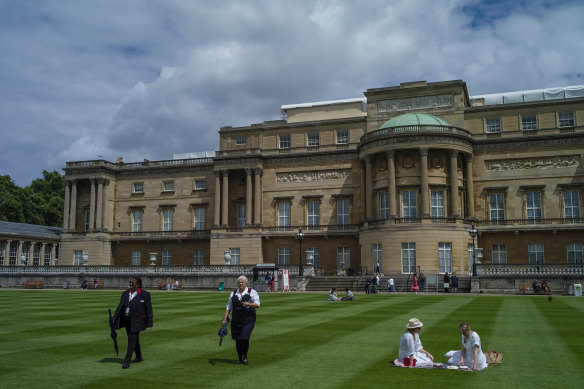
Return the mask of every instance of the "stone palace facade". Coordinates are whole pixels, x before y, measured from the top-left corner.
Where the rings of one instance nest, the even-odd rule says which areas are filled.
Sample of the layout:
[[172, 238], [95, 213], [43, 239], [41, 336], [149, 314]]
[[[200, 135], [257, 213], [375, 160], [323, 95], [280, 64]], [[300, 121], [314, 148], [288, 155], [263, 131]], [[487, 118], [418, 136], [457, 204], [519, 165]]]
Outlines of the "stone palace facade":
[[[274, 263], [284, 265], [310, 262], [324, 274], [372, 272], [378, 262], [382, 273], [404, 274], [421, 270], [428, 273], [470, 272], [473, 260], [473, 242], [481, 263], [565, 263], [581, 263], [584, 240], [583, 198], [584, 188], [584, 87], [570, 87], [469, 97], [465, 81], [417, 82], [367, 90], [362, 98], [282, 106], [285, 119], [238, 127], [220, 127], [220, 147], [213, 156], [137, 162], [93, 160], [67, 163], [64, 221], [60, 247], [60, 265], [148, 265], [153, 257], [157, 265], [224, 264], [224, 253], [229, 250], [232, 264]], [[468, 234], [473, 224], [478, 232], [475, 240]], [[297, 239], [300, 228], [304, 239]]]

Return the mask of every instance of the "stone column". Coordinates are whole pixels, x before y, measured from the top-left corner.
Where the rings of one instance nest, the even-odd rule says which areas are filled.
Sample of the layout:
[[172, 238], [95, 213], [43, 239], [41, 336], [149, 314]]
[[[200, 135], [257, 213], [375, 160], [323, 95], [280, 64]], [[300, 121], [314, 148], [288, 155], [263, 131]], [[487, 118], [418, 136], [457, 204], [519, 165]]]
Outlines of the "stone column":
[[45, 252], [47, 248], [46, 249], [46, 244], [44, 241], [41, 245], [40, 256], [39, 264], [40, 266], [44, 266], [45, 260]]
[[69, 229], [71, 230], [75, 230], [76, 228], [76, 210], [77, 204], [76, 206], [77, 196], [77, 181], [75, 180], [71, 180], [71, 196], [69, 214], [70, 215], [69, 220]]
[[472, 165], [473, 158], [473, 154], [465, 154], [466, 164], [466, 168], [467, 174], [466, 185], [468, 213], [467, 218], [475, 218], [474, 207], [474, 200], [473, 177], [473, 163]]
[[421, 217], [429, 217], [430, 213], [429, 210], [429, 198], [428, 169], [428, 160], [427, 162], [429, 148], [419, 148], [420, 157], [421, 177]]
[[366, 220], [373, 220], [373, 209], [372, 205], [373, 200], [372, 189], [372, 160], [371, 156], [367, 156], [365, 160], [365, 186], [366, 190], [365, 191], [366, 195], [365, 199], [366, 207]]
[[101, 179], [97, 179], [97, 199], [96, 210], [95, 225], [97, 230], [101, 230], [103, 227], [102, 218], [103, 220], [103, 199], [104, 179], [99, 178]]
[[245, 168], [246, 174], [246, 225], [252, 225], [252, 208], [253, 204], [252, 183], [252, 168]]
[[396, 193], [395, 170], [395, 158], [394, 151], [392, 150], [386, 152], [387, 158], [388, 180], [388, 186], [389, 216], [395, 218], [397, 214], [396, 207]]
[[229, 191], [228, 186], [229, 186], [228, 182], [229, 172], [228, 170], [224, 170], [222, 173], [223, 177], [222, 198], [222, 224], [221, 222], [222, 227], [228, 227], [228, 197]]
[[221, 172], [219, 171], [215, 171], [215, 193], [214, 216], [214, 227], [219, 227], [220, 223], [221, 200]]
[[33, 266], [34, 258], [34, 249], [36, 244], [35, 242], [31, 242], [29, 246], [28, 260], [27, 265], [29, 266]]
[[253, 221], [255, 225], [261, 225], [262, 223], [261, 219], [262, 201], [261, 178], [263, 174], [263, 168], [259, 167], [254, 169], [255, 177], [255, 181], [254, 185], [255, 187], [254, 206], [255, 204], [254, 213], [254, 219]]
[[16, 265], [22, 264], [21, 263], [21, 258], [23, 246], [24, 241], [18, 241], [18, 247], [17, 252]]
[[64, 204], [63, 225], [63, 229], [68, 231], [69, 227], [69, 215], [70, 209], [69, 211], [70, 203], [70, 183], [68, 179], [66, 182], [65, 180], [65, 193]]
[[450, 209], [448, 214], [452, 217], [455, 218], [460, 216], [458, 210], [459, 209], [458, 202], [458, 175], [457, 164], [458, 150], [449, 150], [450, 160], [450, 172], [449, 176], [450, 180]]
[[4, 266], [9, 266], [10, 258], [10, 254], [11, 240], [7, 240], [6, 243], [5, 253], [4, 262]]
[[53, 243], [51, 249], [51, 265], [55, 265], [56, 255], [56, 250], [57, 244], [55, 243]]
[[90, 200], [89, 217], [90, 215], [89, 222], [89, 229], [87, 230], [91, 231], [95, 229], [95, 220], [96, 206], [95, 185], [95, 179], [90, 179], [91, 184], [90, 187]]

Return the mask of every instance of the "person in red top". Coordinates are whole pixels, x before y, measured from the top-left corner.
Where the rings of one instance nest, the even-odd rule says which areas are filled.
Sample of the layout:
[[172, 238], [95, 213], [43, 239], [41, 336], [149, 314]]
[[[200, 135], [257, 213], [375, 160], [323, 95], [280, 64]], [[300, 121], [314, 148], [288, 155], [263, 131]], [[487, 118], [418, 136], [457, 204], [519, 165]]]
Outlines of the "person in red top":
[[[153, 314], [150, 295], [147, 291], [141, 289], [142, 281], [139, 277], [132, 277], [129, 282], [131, 288], [122, 293], [121, 299], [114, 315], [114, 322], [119, 321], [120, 327], [125, 327], [128, 337], [128, 347], [122, 367], [125, 369], [130, 367], [130, 363], [139, 362], [143, 362], [143, 357], [139, 339], [140, 332], [145, 331], [147, 327], [153, 327]], [[130, 359], [135, 352], [136, 358], [133, 360]]]

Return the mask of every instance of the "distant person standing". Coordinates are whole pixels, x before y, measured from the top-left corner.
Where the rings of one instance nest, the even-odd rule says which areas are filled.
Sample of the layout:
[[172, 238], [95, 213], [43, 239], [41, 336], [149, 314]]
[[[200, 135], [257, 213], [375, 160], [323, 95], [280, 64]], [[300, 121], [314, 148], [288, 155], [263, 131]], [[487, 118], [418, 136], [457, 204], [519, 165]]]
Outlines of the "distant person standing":
[[376, 263], [376, 268], [375, 273], [380, 273], [380, 264], [378, 260]]
[[418, 280], [419, 287], [420, 289], [420, 293], [423, 294], [424, 294], [425, 290], [426, 279], [423, 273], [420, 273]]
[[453, 294], [457, 292], [459, 280], [455, 272], [452, 275], [451, 280]]
[[270, 292], [270, 290], [271, 276], [269, 272], [268, 272], [265, 277], [266, 288], [266, 292]]
[[419, 288], [418, 281], [418, 279], [415, 272], [413, 275], [411, 287], [410, 289], [416, 293], [414, 294], [418, 294]]
[[396, 292], [393, 278], [390, 276], [388, 280], [388, 293], [392, 293], [397, 294]]
[[449, 292], [450, 282], [450, 277], [448, 273], [449, 272], [446, 272], [443, 277], [444, 287], [444, 293], [448, 293]]
[[371, 280], [370, 276], [367, 276], [365, 282], [365, 288], [364, 286], [365, 292], [366, 294], [370, 294], [370, 288]]

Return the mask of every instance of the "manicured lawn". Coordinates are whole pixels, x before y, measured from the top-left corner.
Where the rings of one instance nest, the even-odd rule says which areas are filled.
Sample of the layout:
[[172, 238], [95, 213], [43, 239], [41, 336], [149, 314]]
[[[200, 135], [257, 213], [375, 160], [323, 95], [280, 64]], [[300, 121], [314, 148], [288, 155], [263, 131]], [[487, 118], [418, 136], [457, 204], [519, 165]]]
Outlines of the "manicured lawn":
[[[107, 322], [107, 308], [115, 309], [121, 292], [62, 290], [0, 290], [0, 388], [34, 387], [55, 388], [128, 388], [199, 387], [220, 388], [371, 388], [380, 387], [403, 388], [575, 388], [584, 386], [584, 298], [555, 297], [550, 302], [545, 296], [407, 295], [356, 295], [356, 301], [336, 303], [324, 301], [326, 294], [261, 294], [262, 307], [258, 312], [258, 322], [252, 336], [248, 366], [234, 365], [236, 357], [234, 342], [228, 337], [219, 348], [217, 333], [228, 295], [223, 292], [152, 292], [155, 326], [140, 335], [145, 361], [126, 370], [120, 368], [126, 345], [125, 331], [119, 330], [120, 356], [115, 356]], [[439, 361], [445, 361], [444, 353], [460, 346], [459, 322], [465, 320], [480, 334], [484, 350], [496, 349], [505, 355], [502, 366], [493, 366], [480, 373], [440, 370], [394, 368], [387, 364], [396, 357], [400, 337], [410, 316], [425, 322], [420, 336], [424, 345]]]

